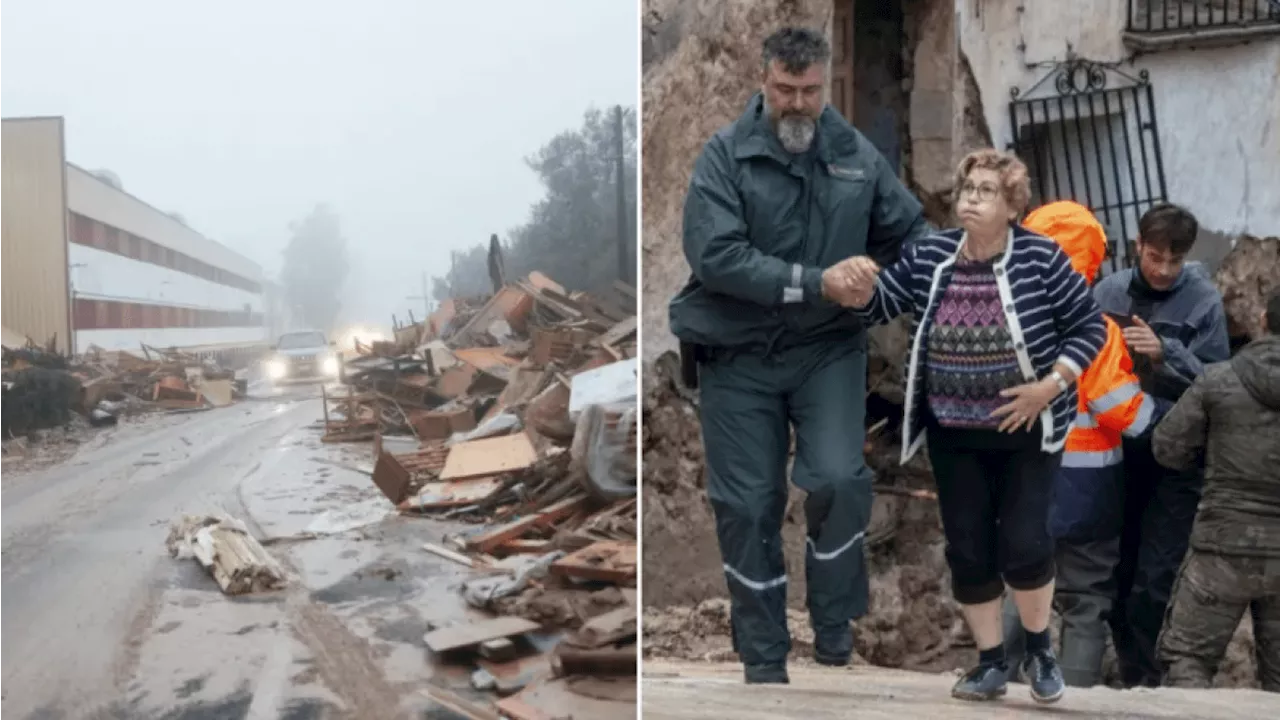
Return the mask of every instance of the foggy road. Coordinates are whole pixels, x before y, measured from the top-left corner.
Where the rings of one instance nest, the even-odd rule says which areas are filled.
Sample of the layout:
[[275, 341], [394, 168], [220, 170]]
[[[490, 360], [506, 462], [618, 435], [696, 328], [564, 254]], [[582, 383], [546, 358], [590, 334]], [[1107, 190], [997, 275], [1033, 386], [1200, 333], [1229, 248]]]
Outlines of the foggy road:
[[[445, 594], [440, 578], [453, 579], [461, 570], [418, 549], [435, 523], [405, 523], [385, 506], [369, 517], [377, 526], [314, 539], [288, 541], [327, 508], [378, 507], [379, 494], [367, 477], [331, 464], [368, 446], [324, 447], [312, 425], [321, 415], [318, 399], [290, 399], [246, 402], [202, 413], [147, 418], [96, 437], [65, 463], [27, 474], [5, 472], [3, 491], [3, 712], [9, 718], [242, 718], [399, 717], [409, 712], [430, 669], [420, 643], [427, 625], [416, 609], [428, 605], [433, 613], [458, 616], [466, 613], [456, 592]], [[221, 511], [246, 519], [258, 537], [284, 539], [268, 546], [291, 574], [289, 589], [261, 596], [227, 597], [195, 561], [170, 559], [163, 545], [170, 521], [181, 514]]]

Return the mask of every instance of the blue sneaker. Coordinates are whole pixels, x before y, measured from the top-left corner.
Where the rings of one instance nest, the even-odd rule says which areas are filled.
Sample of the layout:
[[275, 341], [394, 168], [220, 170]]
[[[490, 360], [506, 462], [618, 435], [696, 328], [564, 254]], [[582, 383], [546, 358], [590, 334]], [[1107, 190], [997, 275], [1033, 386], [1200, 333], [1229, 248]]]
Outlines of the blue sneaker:
[[1022, 670], [1030, 685], [1031, 696], [1034, 701], [1044, 704], [1056, 703], [1064, 693], [1065, 685], [1063, 675], [1052, 649], [1030, 651], [1023, 663]]
[[953, 687], [951, 693], [954, 698], [971, 701], [987, 701], [996, 699], [1005, 695], [1007, 691], [1008, 668], [1004, 665], [988, 664], [979, 665], [961, 677]]

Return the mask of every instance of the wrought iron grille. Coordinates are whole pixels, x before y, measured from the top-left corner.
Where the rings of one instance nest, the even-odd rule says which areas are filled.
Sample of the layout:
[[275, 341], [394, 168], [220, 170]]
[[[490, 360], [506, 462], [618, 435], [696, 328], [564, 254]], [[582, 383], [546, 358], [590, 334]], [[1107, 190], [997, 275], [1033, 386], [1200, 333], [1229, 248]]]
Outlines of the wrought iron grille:
[[1155, 32], [1237, 27], [1264, 24], [1280, 24], [1280, 0], [1128, 0], [1128, 27], [1129, 32]]
[[[1009, 147], [1029, 166], [1033, 206], [1057, 200], [1073, 200], [1090, 208], [1107, 230], [1111, 271], [1131, 264], [1138, 220], [1149, 207], [1166, 200], [1166, 187], [1152, 90], [1146, 70], [1134, 79], [1110, 66], [1073, 58], [1056, 66], [1025, 93], [1016, 88], [1011, 91], [1010, 117], [1013, 140]], [[1124, 80], [1116, 87], [1107, 86], [1113, 76]]]

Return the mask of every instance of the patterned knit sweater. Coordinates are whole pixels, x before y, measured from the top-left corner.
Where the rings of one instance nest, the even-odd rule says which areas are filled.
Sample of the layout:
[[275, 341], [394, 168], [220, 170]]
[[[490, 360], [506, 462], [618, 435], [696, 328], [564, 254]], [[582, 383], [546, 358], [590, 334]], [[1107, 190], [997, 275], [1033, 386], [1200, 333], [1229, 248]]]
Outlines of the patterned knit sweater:
[[991, 417], [992, 411], [1009, 401], [998, 393], [1023, 382], [1012, 337], [1007, 327], [994, 271], [995, 258], [983, 261], [975, 261], [960, 257], [956, 262], [951, 280], [939, 299], [935, 319], [928, 332], [925, 365], [926, 393], [930, 409], [939, 424], [945, 427], [972, 429], [996, 429], [1001, 419]]

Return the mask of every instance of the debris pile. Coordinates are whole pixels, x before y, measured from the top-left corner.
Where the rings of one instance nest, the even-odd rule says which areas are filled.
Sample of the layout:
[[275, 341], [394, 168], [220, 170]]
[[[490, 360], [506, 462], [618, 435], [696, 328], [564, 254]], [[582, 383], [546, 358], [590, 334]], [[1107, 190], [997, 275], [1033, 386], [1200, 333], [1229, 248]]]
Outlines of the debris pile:
[[115, 425], [123, 412], [153, 410], [187, 411], [227, 405], [245, 393], [244, 382], [236, 380], [233, 372], [219, 367], [211, 361], [174, 350], [157, 350], [143, 345], [142, 356], [122, 351], [106, 352], [94, 347], [81, 356], [69, 359], [51, 350], [38, 347], [28, 341], [26, 345], [3, 350], [4, 396], [3, 435], [6, 440], [39, 430], [69, 425], [77, 414], [86, 418], [91, 426]]
[[[538, 693], [572, 690], [589, 679], [594, 693], [632, 702], [636, 674], [637, 384], [635, 294], [622, 284], [607, 298], [571, 292], [536, 271], [486, 299], [452, 299], [429, 317], [396, 328], [395, 341], [364, 346], [344, 361], [345, 389], [325, 393], [324, 441], [334, 442], [374, 441], [373, 482], [402, 515], [465, 521], [473, 525], [423, 549], [477, 571], [460, 586], [465, 601], [494, 617], [468, 625], [434, 628], [423, 640], [445, 663], [459, 659], [477, 666], [472, 685], [503, 697], [492, 707], [477, 707], [457, 693], [433, 687], [435, 701], [469, 717], [538, 717], [548, 701]], [[536, 631], [569, 632], [548, 655], [523, 636]], [[408, 451], [391, 449], [393, 435], [413, 436], [418, 448]], [[615, 689], [608, 679], [627, 676]]]
[[181, 559], [193, 557], [210, 573], [225, 594], [233, 595], [279, 589], [285, 585], [285, 575], [279, 564], [249, 532], [243, 522], [225, 515], [209, 516], [186, 515], [172, 524], [165, 544], [172, 557]]

